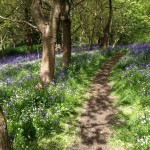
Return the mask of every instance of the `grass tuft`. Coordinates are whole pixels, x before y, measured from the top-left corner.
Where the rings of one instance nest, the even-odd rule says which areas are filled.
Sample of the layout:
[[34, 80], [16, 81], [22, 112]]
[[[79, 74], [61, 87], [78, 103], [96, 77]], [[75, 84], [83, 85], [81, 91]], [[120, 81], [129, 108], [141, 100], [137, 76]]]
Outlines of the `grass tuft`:
[[150, 56], [150, 45], [146, 44], [145, 45], [140, 44], [133, 47], [131, 47], [128, 52], [120, 61], [114, 68], [111, 74], [110, 81], [113, 82], [113, 87], [112, 91], [114, 95], [114, 92], [118, 97], [118, 98], [115, 105], [117, 106], [119, 110], [118, 113], [114, 119], [116, 122], [120, 122], [122, 123], [118, 125], [117, 123], [113, 125], [113, 127], [115, 134], [113, 138], [111, 138], [111, 144], [113, 148], [114, 146], [117, 142], [121, 144], [118, 145], [123, 145], [123, 149], [134, 150], [149, 150], [150, 148], [150, 102], [149, 104], [150, 96], [150, 62], [149, 64]]
[[56, 59], [56, 64], [55, 77], [54, 81], [50, 83], [48, 87], [44, 89], [38, 89], [34, 86], [37, 84], [40, 65], [40, 61], [38, 60], [30, 61], [21, 63], [11, 64], [7, 64], [1, 69], [0, 76], [0, 105], [2, 105], [7, 120], [9, 135], [14, 150], [22, 150], [20, 149], [29, 150], [65, 150], [72, 143], [76, 140], [75, 133], [76, 133], [75, 124], [79, 108], [83, 103], [86, 91], [89, 87], [91, 83], [90, 79], [99, 68], [100, 68], [107, 58], [107, 55], [102, 55], [100, 51], [94, 51], [90, 52], [81, 52], [72, 56], [72, 63], [68, 70], [63, 71], [60, 66], [61, 66], [62, 57], [59, 55]]

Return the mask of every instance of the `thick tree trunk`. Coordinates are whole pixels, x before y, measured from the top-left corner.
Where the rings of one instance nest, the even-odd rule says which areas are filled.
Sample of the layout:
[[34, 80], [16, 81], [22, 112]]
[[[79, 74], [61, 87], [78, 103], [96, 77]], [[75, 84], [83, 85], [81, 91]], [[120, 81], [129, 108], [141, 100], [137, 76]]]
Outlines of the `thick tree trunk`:
[[112, 0], [109, 0], [109, 16], [108, 21], [104, 30], [104, 34], [102, 44], [102, 46], [105, 50], [107, 48], [109, 41], [110, 34], [112, 25], [113, 9], [112, 6]]
[[55, 58], [55, 53], [57, 38], [58, 29], [59, 25], [59, 22], [61, 10], [61, 0], [55, 0], [54, 3], [54, 7], [53, 5], [50, 21], [50, 25], [47, 25], [44, 32], [42, 32], [43, 46], [43, 50], [42, 61], [40, 75], [40, 80], [42, 87], [46, 85], [51, 82], [54, 76]]
[[70, 9], [69, 0], [64, 0], [63, 3], [62, 14], [61, 12], [62, 25], [63, 41], [63, 58], [62, 67], [65, 68], [69, 66], [71, 59], [71, 25], [70, 16], [69, 12], [70, 14]]
[[54, 0], [51, 12], [50, 21], [48, 22], [47, 23], [42, 12], [41, 0], [34, 0], [33, 3], [32, 8], [33, 6], [33, 14], [37, 23], [37, 26], [39, 30], [41, 33], [43, 45], [42, 61], [41, 65], [40, 74], [40, 82], [39, 86], [43, 87], [47, 85], [47, 84], [51, 82], [54, 76], [55, 55], [55, 51], [57, 38], [57, 34], [59, 21], [61, 10], [61, 6], [62, 0]]
[[42, 59], [40, 71], [40, 84], [43, 88], [45, 86], [52, 81], [54, 75], [54, 71], [55, 55], [55, 51], [51, 49], [51, 45], [50, 30], [49, 25], [46, 26], [42, 28], [44, 29], [45, 27], [45, 32], [43, 32], [42, 37], [43, 50], [42, 53]]
[[0, 150], [10, 150], [11, 149], [8, 137], [7, 128], [6, 122], [1, 108], [0, 106]]
[[109, 36], [108, 33], [105, 33], [104, 36], [102, 45], [103, 49], [106, 49], [108, 45], [109, 40]]
[[64, 68], [68, 67], [71, 61], [71, 31], [70, 33], [71, 29], [71, 21], [69, 20], [65, 20], [65, 22], [64, 20], [62, 24], [63, 28], [63, 60], [62, 67]]

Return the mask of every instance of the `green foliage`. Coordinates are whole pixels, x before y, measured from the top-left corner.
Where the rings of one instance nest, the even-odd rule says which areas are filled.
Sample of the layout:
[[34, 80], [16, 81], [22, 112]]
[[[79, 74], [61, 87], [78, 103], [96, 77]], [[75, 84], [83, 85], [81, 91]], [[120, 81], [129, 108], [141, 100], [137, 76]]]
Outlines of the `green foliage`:
[[[138, 0], [140, 1], [134, 0], [117, 0], [113, 2], [114, 7], [114, 11], [112, 33], [110, 41], [112, 45], [113, 43], [114, 45], [115, 41], [118, 41], [118, 44], [121, 45], [129, 43], [142, 42], [142, 43], [150, 41], [150, 34], [149, 36], [150, 28], [149, 9], [146, 5], [150, 2], [148, 0], [142, 1], [144, 0]], [[120, 7], [123, 6], [125, 7]]]
[[41, 51], [42, 48], [41, 45], [32, 45], [31, 47], [32, 51], [30, 51], [26, 45], [20, 45], [22, 46], [12, 47], [10, 45], [10, 47], [3, 49], [5, 50], [0, 50], [0, 57], [9, 56], [23, 54], [31, 53], [39, 51]]
[[3, 107], [5, 115], [7, 119], [8, 127], [9, 134], [13, 143], [13, 149], [16, 150], [20, 149], [31, 150], [51, 150], [60, 150], [67, 149], [68, 145], [74, 142], [75, 138], [75, 128], [74, 126], [79, 106], [81, 106], [84, 99], [85, 90], [89, 87], [90, 83], [90, 78], [102, 65], [106, 58], [99, 51], [91, 52], [90, 53], [86, 52], [78, 54], [73, 55], [72, 64], [68, 70], [62, 71], [60, 67], [59, 67], [63, 57], [58, 56], [56, 62], [56, 70], [54, 82], [51, 82], [50, 86], [43, 89], [39, 89], [35, 86], [38, 82], [38, 73], [40, 62], [36, 61], [28, 62], [15, 65], [8, 65], [1, 70], [0, 75], [1, 80], [0, 81], [0, 93], [1, 91], [0, 103]]
[[[149, 0], [144, 0], [146, 1], [141, 0], [137, 1], [138, 0], [113, 0], [113, 13], [112, 30], [110, 40], [110, 45], [117, 44], [117, 40], [119, 44], [124, 44], [136, 42], [149, 42], [150, 36], [150, 21], [149, 16], [150, 14], [149, 7], [147, 7]], [[5, 17], [11, 19], [9, 20], [4, 20], [0, 18], [0, 24], [1, 28], [0, 29], [1, 37], [0, 50], [5, 47], [11, 49], [9, 50], [14, 51], [12, 47], [20, 43], [24, 44], [29, 45], [39, 44], [40, 41], [39, 34], [29, 26], [27, 24], [19, 23], [10, 20], [15, 20], [19, 21], [21, 20], [29, 22], [34, 25], [35, 23], [32, 17], [31, 2], [33, 2], [29, 0], [23, 1], [13, 0], [11, 1], [5, 0], [0, 1], [1, 7], [0, 14]], [[78, 0], [74, 0], [71, 4], [71, 11], [72, 29], [71, 27], [72, 33], [72, 40], [80, 43], [79, 44], [80, 45], [97, 43], [99, 36], [102, 36], [104, 34], [103, 31], [108, 19], [109, 10], [108, 7], [108, 0], [93, 0], [95, 1], [88, 0], [78, 3]], [[49, 13], [47, 7], [44, 11], [44, 16], [48, 19]]]
[[[116, 143], [120, 143], [120, 147], [124, 147], [125, 149], [136, 150], [148, 150], [150, 147], [150, 134], [149, 136], [150, 130], [150, 102], [149, 104], [150, 96], [150, 79], [149, 72], [150, 68], [149, 61], [149, 53], [144, 52], [140, 54], [133, 55], [133, 54], [128, 52], [116, 66], [113, 70], [112, 73], [111, 78], [110, 78], [113, 83], [113, 94], [119, 96], [117, 100], [116, 104], [119, 108], [118, 114], [113, 118], [115, 120], [116, 124], [112, 125], [115, 131], [115, 135], [111, 140], [114, 148]], [[137, 51], [136, 49], [135, 52]]]

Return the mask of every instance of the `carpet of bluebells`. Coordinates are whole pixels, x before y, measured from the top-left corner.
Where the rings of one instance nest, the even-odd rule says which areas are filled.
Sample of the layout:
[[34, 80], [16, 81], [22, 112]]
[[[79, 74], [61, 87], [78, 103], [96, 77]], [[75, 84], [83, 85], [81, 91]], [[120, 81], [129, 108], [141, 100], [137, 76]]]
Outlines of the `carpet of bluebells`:
[[120, 96], [116, 103], [119, 107], [119, 112], [113, 119], [117, 122], [122, 122], [113, 127], [116, 133], [112, 139], [113, 143], [121, 143], [126, 149], [141, 150], [146, 150], [150, 149], [150, 102], [149, 104], [150, 96], [150, 46], [149, 42], [144, 44], [131, 44], [122, 46], [118, 46], [114, 48], [109, 47], [107, 51], [99, 50], [97, 45], [92, 46], [94, 51], [89, 51], [89, 47], [85, 46], [73, 49], [72, 60], [71, 67], [63, 72], [61, 68], [62, 56], [60, 51], [56, 58], [55, 76], [54, 81], [49, 84], [51, 85], [44, 89], [39, 89], [36, 87], [39, 77], [39, 71], [41, 60], [41, 52], [29, 54], [10, 56], [4, 58], [0, 58], [0, 105], [3, 106], [4, 113], [7, 119], [9, 135], [14, 150], [50, 150], [48, 149], [57, 150], [65, 150], [72, 143], [76, 140], [75, 133], [75, 126], [78, 109], [81, 107], [84, 99], [84, 94], [90, 83], [90, 79], [94, 74], [102, 65], [106, 59], [118, 51], [123, 50], [123, 51], [129, 49], [127, 53], [116, 66], [113, 70], [110, 80], [114, 82], [113, 91]]
[[[69, 144], [73, 142], [75, 138], [75, 130], [74, 125], [76, 121], [77, 110], [81, 105], [84, 98], [85, 89], [89, 87], [90, 83], [90, 79], [93, 75], [102, 65], [106, 59], [108, 55], [104, 55], [98, 50], [93, 51], [83, 51], [72, 54], [72, 64], [68, 70], [62, 71], [61, 67], [62, 55], [57, 55], [56, 60], [56, 64], [55, 77], [54, 81], [50, 83], [49, 87], [42, 89], [38, 89], [36, 86], [38, 82], [39, 75], [39, 71], [41, 60], [41, 54], [34, 54], [19, 56], [10, 56], [7, 58], [1, 58], [0, 62], [1, 66], [0, 71], [0, 104], [3, 108], [4, 113], [7, 119], [9, 135], [14, 150], [62, 150], [67, 148]], [[96, 45], [94, 48], [97, 49]]]
[[112, 139], [112, 143], [120, 143], [126, 148], [124, 149], [137, 150], [149, 150], [150, 148], [150, 43], [147, 43], [143, 44], [131, 44], [126, 47], [130, 50], [127, 53], [114, 68], [110, 79], [114, 84], [113, 89], [113, 93], [114, 91], [115, 95], [119, 95], [119, 97], [116, 103], [116, 105], [120, 107], [119, 108], [118, 114], [113, 118], [118, 122], [117, 124], [113, 126], [116, 133]]

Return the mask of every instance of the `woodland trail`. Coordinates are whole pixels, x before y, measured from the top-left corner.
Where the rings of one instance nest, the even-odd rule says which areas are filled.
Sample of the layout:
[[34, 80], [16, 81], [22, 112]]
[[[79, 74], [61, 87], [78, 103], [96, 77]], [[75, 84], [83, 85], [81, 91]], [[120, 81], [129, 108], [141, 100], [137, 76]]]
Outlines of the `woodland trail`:
[[77, 143], [70, 148], [70, 150], [110, 150], [107, 139], [111, 136], [113, 135], [113, 133], [110, 128], [110, 126], [115, 122], [112, 120], [112, 116], [116, 113], [115, 107], [114, 109], [111, 104], [113, 100], [113, 99], [110, 95], [111, 86], [109, 84], [108, 78], [112, 68], [118, 61], [123, 55], [118, 53], [112, 59], [107, 61], [103, 66], [101, 70], [97, 72], [97, 74], [93, 77], [92, 82], [92, 86], [89, 92], [91, 97], [87, 100], [86, 100], [81, 111], [79, 122], [77, 124], [78, 128], [79, 126], [79, 131], [78, 136], [80, 137], [81, 141]]

